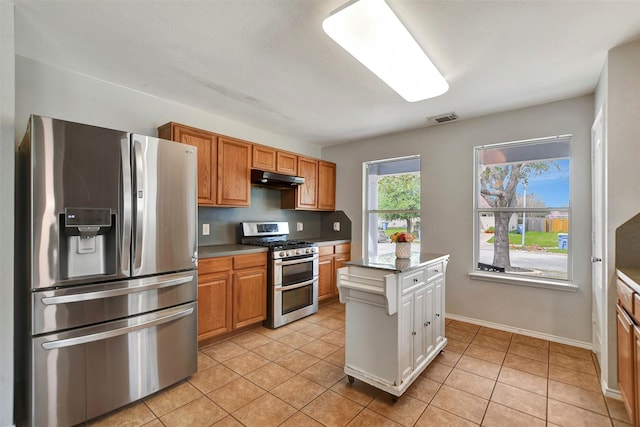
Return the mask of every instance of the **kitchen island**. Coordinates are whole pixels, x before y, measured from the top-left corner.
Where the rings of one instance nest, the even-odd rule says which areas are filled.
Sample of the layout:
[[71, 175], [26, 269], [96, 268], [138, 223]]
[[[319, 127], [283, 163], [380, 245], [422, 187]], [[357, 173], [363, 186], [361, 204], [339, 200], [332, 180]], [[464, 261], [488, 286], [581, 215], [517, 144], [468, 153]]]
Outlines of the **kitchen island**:
[[412, 253], [411, 258], [399, 259], [392, 254], [366, 259], [351, 261], [338, 271], [338, 284], [340, 301], [346, 305], [345, 331], [345, 370], [350, 382], [358, 379], [397, 397], [401, 395], [444, 348], [447, 342], [444, 332], [445, 273], [449, 254]]

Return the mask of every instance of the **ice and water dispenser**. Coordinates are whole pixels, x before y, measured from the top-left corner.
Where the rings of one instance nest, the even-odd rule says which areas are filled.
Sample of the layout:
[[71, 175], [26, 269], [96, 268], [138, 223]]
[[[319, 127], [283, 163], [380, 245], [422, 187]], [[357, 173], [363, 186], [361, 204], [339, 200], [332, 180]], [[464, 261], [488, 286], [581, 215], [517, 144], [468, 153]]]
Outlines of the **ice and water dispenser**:
[[60, 249], [61, 261], [60, 266], [62, 279], [72, 279], [86, 276], [105, 275], [115, 274], [117, 258], [117, 240], [115, 215], [109, 208], [65, 208], [64, 213], [60, 215]]

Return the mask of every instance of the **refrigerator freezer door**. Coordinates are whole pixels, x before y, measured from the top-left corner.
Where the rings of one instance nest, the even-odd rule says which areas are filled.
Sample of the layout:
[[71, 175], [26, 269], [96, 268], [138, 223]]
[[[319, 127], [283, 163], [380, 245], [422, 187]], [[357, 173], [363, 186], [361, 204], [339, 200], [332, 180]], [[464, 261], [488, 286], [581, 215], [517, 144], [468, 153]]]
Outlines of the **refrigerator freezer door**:
[[33, 404], [30, 415], [31, 426], [65, 426], [78, 424], [144, 397], [193, 374], [197, 367], [197, 348], [195, 344], [197, 329], [197, 304], [193, 302], [164, 310], [84, 328], [32, 338], [33, 364], [30, 391]]
[[132, 135], [133, 187], [133, 208], [134, 214], [133, 225], [132, 276], [138, 276], [192, 269], [197, 266], [197, 159], [195, 147], [161, 139], [138, 135]]
[[32, 293], [33, 317], [31, 334], [38, 335], [123, 318], [197, 300], [197, 270], [190, 271], [119, 281], [36, 292]]

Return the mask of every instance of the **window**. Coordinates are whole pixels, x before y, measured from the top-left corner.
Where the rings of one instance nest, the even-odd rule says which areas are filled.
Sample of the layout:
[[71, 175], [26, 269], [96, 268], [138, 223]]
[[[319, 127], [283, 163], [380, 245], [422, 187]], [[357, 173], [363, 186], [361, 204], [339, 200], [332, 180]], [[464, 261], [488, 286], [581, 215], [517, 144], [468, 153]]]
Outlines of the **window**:
[[475, 176], [474, 197], [475, 233], [474, 269], [475, 273], [534, 281], [571, 281], [570, 254], [571, 249], [570, 238], [571, 213], [570, 204], [570, 135], [475, 147]]
[[391, 240], [391, 236], [397, 232], [408, 232], [414, 235], [415, 239], [412, 243], [412, 251], [420, 252], [420, 195], [421, 191], [420, 168], [420, 156], [415, 156], [399, 158], [368, 162], [364, 163], [365, 206], [364, 211], [365, 216], [364, 220], [366, 257], [373, 258], [388, 254], [394, 254], [395, 247]]

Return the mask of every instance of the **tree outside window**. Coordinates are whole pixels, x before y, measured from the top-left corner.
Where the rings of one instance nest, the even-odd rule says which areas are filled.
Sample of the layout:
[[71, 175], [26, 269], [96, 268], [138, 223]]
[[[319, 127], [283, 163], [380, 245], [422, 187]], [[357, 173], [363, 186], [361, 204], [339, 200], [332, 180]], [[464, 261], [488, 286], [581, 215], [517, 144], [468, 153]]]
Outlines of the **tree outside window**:
[[569, 205], [570, 135], [543, 139], [475, 147], [476, 163], [475, 204], [477, 226], [475, 271], [485, 271], [537, 278], [569, 280], [570, 271], [569, 264], [570, 210]]
[[366, 256], [371, 258], [386, 254], [396, 252], [390, 237], [393, 233], [400, 231], [413, 233], [416, 238], [412, 243], [414, 251], [420, 251], [420, 191], [420, 156], [407, 157], [369, 162], [364, 163], [365, 173], [365, 233], [365, 247], [367, 251]]

